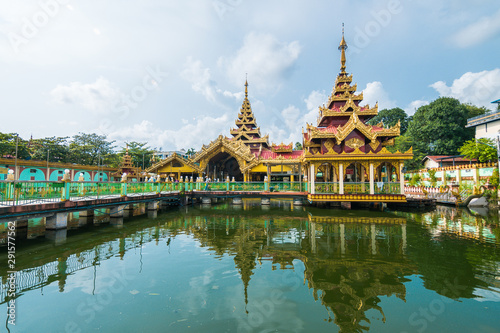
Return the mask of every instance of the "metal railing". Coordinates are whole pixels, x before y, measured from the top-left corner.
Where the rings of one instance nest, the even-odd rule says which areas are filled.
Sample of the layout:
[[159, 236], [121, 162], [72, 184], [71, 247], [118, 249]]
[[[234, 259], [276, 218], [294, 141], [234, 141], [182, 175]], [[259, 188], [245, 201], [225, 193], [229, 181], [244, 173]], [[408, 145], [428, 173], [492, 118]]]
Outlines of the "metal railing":
[[374, 193], [377, 194], [400, 194], [401, 192], [401, 186], [399, 182], [375, 182], [374, 187]]
[[[370, 194], [370, 182], [344, 182], [343, 187], [343, 194]], [[374, 194], [400, 194], [400, 182], [374, 182]], [[320, 194], [340, 194], [340, 182], [315, 182], [315, 193]]]
[[[116, 182], [70, 181], [66, 182], [60, 181], [0, 181], [0, 206], [23, 205], [53, 202], [89, 200], [125, 196], [132, 196], [162, 193], [183, 192], [196, 190], [200, 191], [257, 192], [308, 192], [308, 182], [302, 182], [127, 182]], [[343, 194], [370, 194], [370, 182], [344, 182], [343, 187]], [[374, 186], [374, 194], [400, 194], [400, 183], [376, 182]], [[315, 182], [315, 193], [337, 194], [341, 192], [339, 182]]]

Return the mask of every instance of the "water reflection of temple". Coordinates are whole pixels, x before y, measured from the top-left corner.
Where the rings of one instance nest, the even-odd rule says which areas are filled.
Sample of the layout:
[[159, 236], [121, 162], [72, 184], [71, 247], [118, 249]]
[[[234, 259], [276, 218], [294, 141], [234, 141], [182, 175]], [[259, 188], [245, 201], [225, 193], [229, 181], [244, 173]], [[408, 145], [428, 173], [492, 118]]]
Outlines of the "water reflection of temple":
[[[256, 269], [271, 264], [272, 269], [299, 269], [304, 275], [299, 277], [313, 292], [313, 297], [320, 302], [326, 310], [324, 319], [329, 320], [346, 332], [367, 330], [376, 310], [384, 321], [383, 297], [396, 297], [405, 301], [407, 277], [418, 273], [426, 288], [450, 298], [474, 298], [476, 289], [495, 285], [498, 276], [490, 273], [498, 271], [499, 256], [478, 242], [470, 241], [470, 246], [462, 246], [455, 241], [453, 228], [449, 225], [441, 231], [440, 237], [436, 242], [434, 229], [439, 229], [443, 219], [469, 225], [478, 217], [465, 215], [460, 211], [439, 211], [435, 213], [397, 215], [371, 212], [360, 215], [354, 211], [331, 211], [333, 216], [318, 216], [319, 212], [331, 212], [322, 210], [291, 209], [290, 203], [271, 207], [266, 211], [252, 207], [251, 202], [245, 202], [241, 211], [221, 203], [220, 209], [191, 209], [173, 214], [160, 222], [146, 219], [127, 223], [127, 228], [121, 229], [99, 227], [99, 233], [92, 233], [92, 240], [84, 233], [72, 236], [70, 242], [56, 247], [35, 245], [17, 249], [19, 259], [16, 263], [19, 295], [27, 291], [40, 288], [57, 281], [62, 292], [70, 275], [78, 270], [92, 268], [99, 274], [99, 263], [112, 257], [125, 258], [131, 249], [141, 249], [144, 243], [164, 244], [180, 235], [193, 237], [215, 257], [230, 256], [240, 276], [245, 304], [250, 304], [256, 299], [251, 287]], [[6, 301], [6, 267], [0, 267], [2, 279], [1, 304]], [[460, 288], [452, 291], [446, 288], [448, 277], [456, 278]], [[494, 232], [494, 227], [483, 220], [482, 226]], [[255, 308], [250, 306], [246, 308], [251, 313]]]
[[[378, 310], [384, 318], [383, 309], [379, 306], [381, 296], [395, 296], [405, 301], [407, 276], [416, 273], [416, 267], [405, 257], [406, 245], [406, 219], [395, 217], [354, 217], [350, 216], [338, 217], [318, 217], [298, 218], [292, 220], [262, 216], [258, 218], [243, 218], [225, 217], [221, 215], [208, 219], [196, 218], [170, 223], [169, 227], [174, 229], [183, 226], [192, 231], [202, 244], [220, 255], [226, 253], [234, 256], [235, 265], [241, 275], [246, 303], [251, 302], [248, 289], [254, 269], [264, 261], [271, 261], [273, 269], [290, 269], [294, 267], [294, 260], [301, 260], [305, 266], [304, 281], [313, 292], [315, 299], [319, 299], [330, 315], [326, 319], [335, 323], [342, 331], [353, 332], [367, 330], [370, 322], [366, 314], [371, 309]], [[327, 221], [330, 223], [320, 223], [315, 221]]]

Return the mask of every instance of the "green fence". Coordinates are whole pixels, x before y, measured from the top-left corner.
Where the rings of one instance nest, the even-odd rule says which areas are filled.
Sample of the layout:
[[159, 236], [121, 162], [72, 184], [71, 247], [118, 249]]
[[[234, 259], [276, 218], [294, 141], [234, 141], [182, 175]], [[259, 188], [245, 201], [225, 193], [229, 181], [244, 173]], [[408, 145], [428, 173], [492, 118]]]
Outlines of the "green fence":
[[307, 191], [307, 183], [302, 182], [270, 182], [267, 186], [266, 182], [202, 182], [197, 184], [195, 188], [203, 191], [207, 190], [212, 191], [249, 191], [262, 192], [266, 191], [275, 192], [303, 192]]
[[[344, 194], [370, 194], [370, 182], [344, 182], [343, 186], [344, 188]], [[374, 182], [374, 194], [400, 194], [400, 182]], [[315, 193], [320, 194], [340, 194], [340, 186], [339, 182], [316, 182], [314, 188], [315, 186]]]
[[400, 182], [376, 182], [374, 185], [375, 194], [400, 194], [401, 192]]

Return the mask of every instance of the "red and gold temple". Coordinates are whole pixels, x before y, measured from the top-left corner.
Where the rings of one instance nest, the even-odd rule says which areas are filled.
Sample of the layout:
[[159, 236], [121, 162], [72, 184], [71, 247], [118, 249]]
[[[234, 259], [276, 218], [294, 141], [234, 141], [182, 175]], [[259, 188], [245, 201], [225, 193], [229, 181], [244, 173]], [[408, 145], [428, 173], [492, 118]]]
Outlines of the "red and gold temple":
[[188, 159], [175, 154], [155, 164], [145, 171], [157, 173], [163, 178], [200, 177], [223, 181], [227, 179], [246, 182], [261, 182], [265, 180], [277, 182], [307, 182], [309, 201], [390, 202], [405, 201], [402, 171], [404, 160], [412, 159], [412, 151], [391, 153], [386, 147], [394, 144], [394, 139], [400, 135], [400, 123], [388, 129], [381, 123], [375, 126], [366, 123], [378, 114], [378, 106], [361, 105], [363, 93], [356, 94], [357, 84], [352, 85], [352, 76], [346, 72], [346, 54], [347, 45], [343, 35], [339, 48], [341, 52], [341, 67], [327, 103], [319, 107], [319, 114], [316, 126], [306, 123], [306, 130], [303, 134], [303, 150], [295, 150], [292, 144], [269, 144], [269, 135], [262, 136], [248, 98], [248, 82], [245, 82], [245, 96], [236, 121], [236, 128], [230, 130], [231, 137], [220, 136]]

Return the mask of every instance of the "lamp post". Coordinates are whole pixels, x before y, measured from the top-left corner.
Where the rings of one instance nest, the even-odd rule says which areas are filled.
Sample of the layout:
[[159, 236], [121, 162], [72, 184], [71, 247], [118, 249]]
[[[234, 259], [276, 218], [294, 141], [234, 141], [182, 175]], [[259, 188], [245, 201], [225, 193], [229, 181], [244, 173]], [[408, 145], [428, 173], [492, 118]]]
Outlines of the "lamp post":
[[15, 170], [14, 176], [14, 180], [17, 180], [18, 178], [17, 166], [18, 152], [18, 140], [19, 136], [20, 135], [16, 134], [16, 138], [15, 155], [15, 167], [14, 172]]

